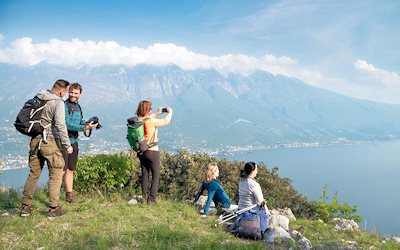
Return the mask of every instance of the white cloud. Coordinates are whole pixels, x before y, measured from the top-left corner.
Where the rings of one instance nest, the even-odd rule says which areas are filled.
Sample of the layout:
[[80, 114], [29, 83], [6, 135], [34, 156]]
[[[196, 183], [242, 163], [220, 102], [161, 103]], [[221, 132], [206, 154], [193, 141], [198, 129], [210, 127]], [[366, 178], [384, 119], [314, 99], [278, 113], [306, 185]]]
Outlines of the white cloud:
[[37, 64], [42, 61], [57, 64], [73, 66], [83, 63], [95, 66], [107, 64], [121, 64], [129, 66], [135, 66], [138, 64], [147, 64], [161, 66], [170, 64], [174, 64], [186, 70], [213, 68], [223, 74], [236, 73], [247, 75], [258, 69], [267, 71], [273, 74], [281, 74], [291, 76], [296, 76], [295, 69], [297, 61], [285, 56], [279, 57], [268, 55], [258, 58], [241, 54], [228, 54], [217, 57], [194, 53], [181, 46], [177, 46], [171, 43], [165, 44], [161, 44], [157, 43], [150, 46], [145, 49], [133, 46], [129, 47], [121, 46], [113, 41], [101, 42], [88, 41], [84, 42], [77, 39], [70, 41], [63, 41], [56, 39], [52, 39], [47, 43], [40, 43], [36, 44], [32, 43], [32, 39], [28, 37], [23, 37], [12, 42], [10, 47], [0, 50], [0, 62], [10, 64], [33, 65]]
[[0, 44], [2, 44], [4, 39], [6, 38], [0, 33]]
[[278, 57], [268, 54], [258, 58], [242, 54], [229, 54], [218, 56], [210, 56], [202, 54], [197, 54], [182, 46], [177, 46], [171, 43], [165, 44], [156, 43], [146, 48], [140, 48], [135, 46], [129, 47], [121, 46], [114, 41], [100, 42], [89, 41], [83, 42], [78, 39], [74, 39], [70, 41], [63, 41], [53, 38], [47, 43], [40, 43], [36, 44], [32, 43], [32, 39], [28, 37], [23, 37], [12, 42], [10, 47], [0, 50], [0, 63], [27, 65], [35, 65], [43, 61], [56, 64], [71, 66], [75, 66], [86, 64], [93, 66], [108, 65], [125, 65], [134, 67], [138, 64], [146, 64], [160, 66], [174, 64], [185, 70], [206, 69], [214, 69], [222, 74], [237, 73], [247, 76], [256, 70], [262, 70], [275, 75], [281, 74], [290, 77], [294, 77], [315, 86], [334, 90], [331, 85], [338, 80], [324, 77], [322, 73], [299, 67], [297, 60], [284, 56]]
[[373, 82], [377, 82], [388, 86], [400, 85], [400, 76], [395, 72], [389, 72], [382, 69], [377, 68], [373, 65], [372, 64], [368, 64], [366, 61], [358, 59], [354, 64], [355, 68], [357, 69], [360, 74], [359, 77], [365, 81]]

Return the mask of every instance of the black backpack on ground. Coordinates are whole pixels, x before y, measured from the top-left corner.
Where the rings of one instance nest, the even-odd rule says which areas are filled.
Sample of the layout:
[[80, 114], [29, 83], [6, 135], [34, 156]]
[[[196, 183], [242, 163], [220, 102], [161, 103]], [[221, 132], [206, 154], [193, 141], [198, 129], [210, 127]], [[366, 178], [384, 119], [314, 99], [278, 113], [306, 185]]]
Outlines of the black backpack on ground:
[[18, 114], [14, 123], [15, 128], [21, 133], [28, 136], [35, 137], [43, 133], [44, 128], [40, 123], [42, 115], [42, 112], [47, 101], [41, 100], [36, 96], [25, 103], [23, 107]]

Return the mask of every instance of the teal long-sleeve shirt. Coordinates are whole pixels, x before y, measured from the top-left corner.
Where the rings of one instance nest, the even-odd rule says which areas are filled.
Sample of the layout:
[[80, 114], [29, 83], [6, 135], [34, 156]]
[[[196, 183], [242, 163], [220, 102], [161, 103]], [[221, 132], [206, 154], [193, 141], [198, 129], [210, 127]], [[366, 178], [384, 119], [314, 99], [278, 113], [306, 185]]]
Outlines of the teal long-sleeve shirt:
[[223, 187], [214, 179], [214, 180], [207, 184], [204, 180], [195, 198], [194, 202], [198, 202], [197, 201], [204, 191], [206, 189], [208, 192], [208, 197], [204, 210], [204, 215], [207, 215], [211, 204], [211, 201], [214, 201], [216, 207], [220, 207], [229, 208], [231, 204], [229, 198], [224, 191]]
[[[69, 132], [74, 132], [76, 133], [80, 131], [83, 131], [86, 123], [84, 119], [83, 118], [81, 109], [77, 102], [76, 103], [70, 102], [68, 98], [65, 102], [68, 102], [72, 109], [70, 114], [67, 103], [65, 106], [65, 111], [66, 117], [65, 117], [67, 128]], [[71, 145], [72, 144], [78, 142], [78, 138], [70, 138]]]

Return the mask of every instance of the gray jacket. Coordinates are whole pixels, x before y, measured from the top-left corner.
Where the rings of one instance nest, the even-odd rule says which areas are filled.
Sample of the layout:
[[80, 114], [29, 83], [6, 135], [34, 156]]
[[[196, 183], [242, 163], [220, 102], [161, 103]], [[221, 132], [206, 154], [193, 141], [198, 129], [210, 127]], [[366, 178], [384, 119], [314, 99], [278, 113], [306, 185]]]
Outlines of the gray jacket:
[[247, 177], [243, 178], [239, 181], [239, 196], [238, 209], [243, 209], [263, 201], [264, 200], [262, 191], [260, 185], [254, 179]]
[[56, 93], [51, 90], [41, 90], [37, 95], [39, 99], [48, 101], [47, 102], [42, 112], [41, 125], [45, 128], [44, 133], [46, 138], [53, 138], [60, 139], [61, 143], [66, 150], [71, 146], [67, 130], [65, 118], [65, 105], [63, 100]]

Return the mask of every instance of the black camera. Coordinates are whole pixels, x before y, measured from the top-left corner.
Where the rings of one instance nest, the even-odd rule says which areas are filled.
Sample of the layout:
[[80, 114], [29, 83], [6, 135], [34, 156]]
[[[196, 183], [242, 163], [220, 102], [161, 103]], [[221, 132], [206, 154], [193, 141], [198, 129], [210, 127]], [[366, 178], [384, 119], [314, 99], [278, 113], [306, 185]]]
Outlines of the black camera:
[[168, 112], [167, 108], [162, 108], [162, 112], [164, 113]]
[[97, 124], [96, 127], [96, 129], [100, 129], [102, 126], [100, 125], [98, 117], [95, 117], [97, 116], [91, 118], [86, 122], [89, 123], [93, 122], [93, 124]]
[[[96, 116], [91, 118], [85, 123], [88, 124], [92, 122], [94, 123], [92, 124], [97, 124], [95, 128], [98, 130], [99, 129], [102, 127], [99, 122], [98, 116], [97, 118]], [[91, 130], [90, 128], [89, 133], [88, 135], [84, 129], [84, 134], [86, 137], [90, 137], [92, 132], [92, 128]]]

